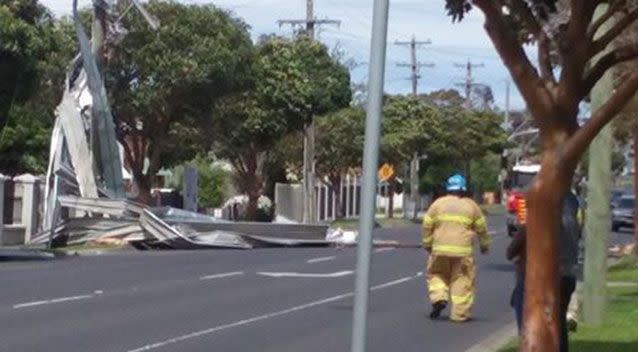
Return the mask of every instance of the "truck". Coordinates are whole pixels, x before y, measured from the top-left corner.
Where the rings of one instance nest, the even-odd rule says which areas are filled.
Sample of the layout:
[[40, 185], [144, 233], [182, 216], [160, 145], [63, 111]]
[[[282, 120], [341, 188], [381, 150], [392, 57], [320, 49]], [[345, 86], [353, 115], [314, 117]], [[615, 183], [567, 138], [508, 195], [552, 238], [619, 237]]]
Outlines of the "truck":
[[521, 225], [522, 218], [526, 216], [525, 194], [532, 182], [534, 178], [540, 171], [540, 164], [527, 162], [515, 164], [509, 173], [506, 183], [506, 191], [507, 227], [507, 233], [511, 238]]

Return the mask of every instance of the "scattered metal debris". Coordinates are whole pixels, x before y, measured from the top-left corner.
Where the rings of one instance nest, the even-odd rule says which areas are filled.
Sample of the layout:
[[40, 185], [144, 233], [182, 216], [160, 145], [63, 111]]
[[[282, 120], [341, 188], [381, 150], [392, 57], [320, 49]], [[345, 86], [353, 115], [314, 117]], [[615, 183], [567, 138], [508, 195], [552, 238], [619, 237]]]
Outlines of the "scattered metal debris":
[[[224, 248], [245, 249], [272, 246], [328, 246], [333, 243], [325, 238], [328, 227], [323, 225], [303, 225], [289, 222], [274, 223], [231, 222], [192, 212], [171, 208], [151, 208], [125, 199], [122, 177], [122, 158], [112, 114], [96, 57], [90, 41], [77, 14], [77, 0], [73, 0], [73, 21], [81, 53], [72, 61], [68, 71], [62, 99], [56, 110], [56, 119], [52, 135], [49, 165], [46, 179], [45, 230], [35, 236], [32, 242], [36, 246], [57, 247], [90, 243], [129, 243], [139, 249], [197, 249]], [[155, 31], [159, 26], [159, 21], [144, 9], [137, 0], [133, 0], [131, 7], [135, 7]], [[106, 37], [126, 35], [126, 29], [119, 27], [118, 21], [111, 23]], [[101, 0], [93, 0], [94, 10], [111, 12], [110, 4]], [[105, 34], [92, 33], [100, 37]]]

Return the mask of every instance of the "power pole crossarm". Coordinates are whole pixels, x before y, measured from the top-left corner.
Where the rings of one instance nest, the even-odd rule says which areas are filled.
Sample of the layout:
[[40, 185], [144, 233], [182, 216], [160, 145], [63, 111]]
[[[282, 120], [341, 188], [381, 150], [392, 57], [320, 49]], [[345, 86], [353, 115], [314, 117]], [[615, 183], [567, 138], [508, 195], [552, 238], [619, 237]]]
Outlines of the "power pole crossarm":
[[340, 26], [341, 22], [340, 20], [320, 19], [309, 20], [301, 19], [281, 19], [276, 22], [281, 27], [284, 25], [293, 25], [304, 26], [311, 21], [315, 26], [319, 25], [330, 24]]

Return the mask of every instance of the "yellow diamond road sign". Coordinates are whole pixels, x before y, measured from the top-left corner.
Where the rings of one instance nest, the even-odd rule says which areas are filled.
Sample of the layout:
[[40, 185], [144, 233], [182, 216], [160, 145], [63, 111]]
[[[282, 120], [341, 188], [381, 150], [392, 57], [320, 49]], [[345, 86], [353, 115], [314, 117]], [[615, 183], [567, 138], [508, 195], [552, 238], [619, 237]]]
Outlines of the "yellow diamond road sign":
[[378, 174], [379, 176], [379, 180], [382, 182], [386, 181], [393, 177], [395, 174], [395, 170], [393, 166], [387, 163], [385, 163], [379, 170]]

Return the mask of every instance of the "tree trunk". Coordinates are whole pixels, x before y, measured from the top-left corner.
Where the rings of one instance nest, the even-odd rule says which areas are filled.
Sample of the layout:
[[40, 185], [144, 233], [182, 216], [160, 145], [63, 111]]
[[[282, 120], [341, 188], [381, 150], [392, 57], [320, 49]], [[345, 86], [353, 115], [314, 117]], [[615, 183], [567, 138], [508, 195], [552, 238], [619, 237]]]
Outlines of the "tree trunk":
[[335, 207], [333, 211], [335, 219], [343, 219], [345, 216], [343, 206], [341, 199], [341, 175], [336, 175], [338, 176], [333, 176], [329, 177], [330, 181], [330, 187], [333, 194]]
[[560, 218], [562, 199], [569, 189], [569, 185], [574, 171], [574, 166], [568, 171], [569, 166], [563, 165], [562, 170], [556, 167], [559, 162], [560, 147], [568, 136], [556, 133], [553, 138], [546, 138], [552, 144], [545, 147], [541, 164], [542, 168], [532, 185], [527, 195], [527, 202], [528, 210], [526, 251], [527, 255], [526, 266], [523, 335], [520, 350], [525, 352], [538, 351], [546, 352], [559, 351], [559, 307], [560, 302], [559, 279], [559, 252]]
[[[633, 140], [634, 146], [633, 144], [634, 150], [634, 192], [637, 200], [638, 198], [638, 173], [636, 169], [638, 166], [638, 126], [635, 126], [633, 132], [634, 136]], [[636, 261], [638, 264], [638, 226], [634, 226], [635, 247], [634, 249], [636, 257]], [[638, 219], [638, 206], [635, 210], [635, 219]]]
[[388, 218], [392, 219], [394, 216], [394, 198], [396, 181], [395, 177], [392, 177], [388, 182], [388, 209], [387, 214], [388, 212]]
[[264, 157], [263, 153], [256, 152], [254, 148], [250, 148], [241, 157], [244, 168], [239, 176], [241, 179], [239, 183], [240, 189], [248, 198], [248, 202], [245, 215], [245, 220], [252, 221], [257, 220], [258, 203], [263, 191], [263, 171]]
[[258, 201], [260, 197], [259, 192], [255, 192], [248, 195], [248, 202], [246, 210], [246, 214], [245, 216], [247, 221], [253, 221], [257, 220]]
[[153, 205], [153, 199], [151, 193], [152, 184], [151, 179], [148, 175], [133, 173], [133, 181], [136, 187], [137, 191], [135, 198], [137, 202], [148, 205]]

